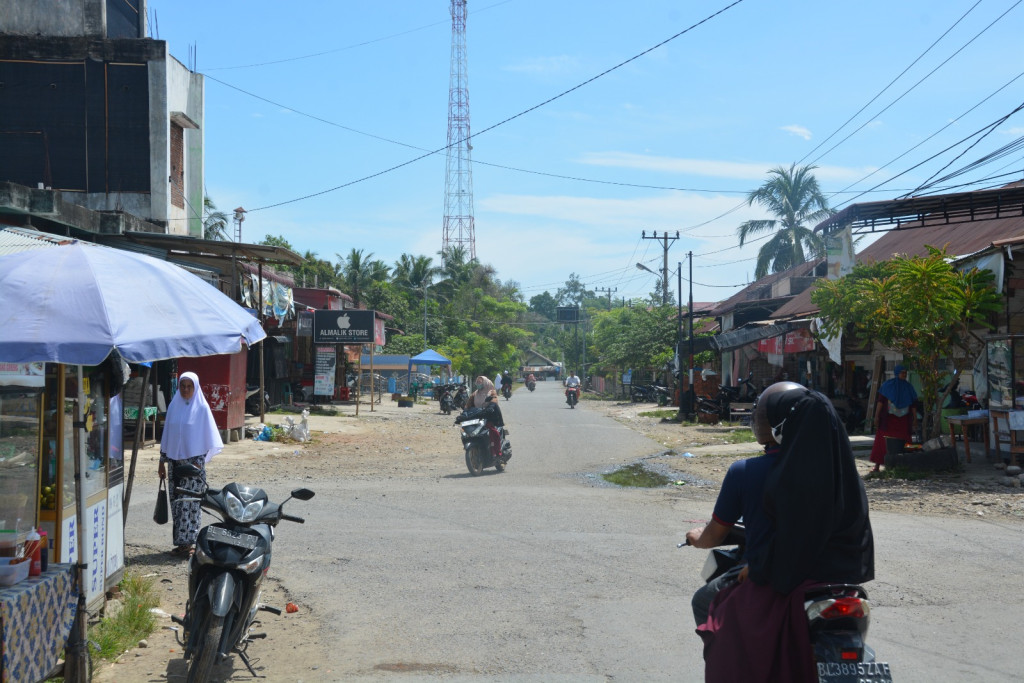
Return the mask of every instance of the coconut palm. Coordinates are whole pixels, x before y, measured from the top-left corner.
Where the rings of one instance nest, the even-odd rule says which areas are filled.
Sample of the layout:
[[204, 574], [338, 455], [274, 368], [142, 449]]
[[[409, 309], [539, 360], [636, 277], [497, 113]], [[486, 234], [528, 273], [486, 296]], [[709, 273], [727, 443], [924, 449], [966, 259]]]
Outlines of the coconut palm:
[[794, 163], [787, 169], [781, 166], [768, 171], [769, 178], [763, 185], [747, 195], [748, 205], [759, 203], [778, 218], [746, 221], [737, 228], [740, 246], [752, 235], [778, 230], [759, 250], [755, 271], [755, 278], [760, 279], [770, 272], [781, 272], [806, 261], [808, 257], [817, 258], [824, 254], [824, 243], [821, 237], [813, 232], [813, 226], [834, 213], [829, 207], [812, 172], [817, 166], [796, 167]]
[[339, 261], [343, 263], [341, 270], [342, 279], [349, 295], [353, 298], [354, 305], [358, 307], [362, 302], [364, 292], [371, 284], [387, 279], [389, 270], [388, 266], [379, 260], [371, 260], [372, 253], [364, 254], [363, 250], [353, 248], [347, 257], [335, 254]]
[[406, 253], [401, 255], [399, 260], [395, 264], [392, 275], [395, 284], [412, 289], [421, 289], [425, 286], [431, 284], [434, 278], [442, 272], [441, 268], [433, 265], [433, 259], [427, 256], [414, 256]]
[[217, 210], [216, 205], [210, 197], [204, 195], [203, 206], [203, 226], [204, 238], [212, 240], [230, 240], [228, 233], [229, 217], [225, 212]]

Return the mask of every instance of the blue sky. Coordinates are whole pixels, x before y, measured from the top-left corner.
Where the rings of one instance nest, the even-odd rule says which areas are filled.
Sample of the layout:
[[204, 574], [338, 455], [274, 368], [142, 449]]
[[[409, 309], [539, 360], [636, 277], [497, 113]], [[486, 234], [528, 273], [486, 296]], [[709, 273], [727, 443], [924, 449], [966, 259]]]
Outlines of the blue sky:
[[[738, 248], [736, 226], [766, 213], [744, 203], [744, 194], [763, 182], [770, 167], [811, 162], [832, 206], [894, 198], [943, 173], [961, 169], [1024, 136], [1024, 112], [1007, 118], [982, 139], [967, 137], [1001, 120], [1024, 102], [1020, 39], [1024, 22], [1022, 0], [917, 0], [848, 2], [743, 0], [687, 31], [732, 4], [732, 0], [643, 0], [633, 3], [592, 0], [469, 0], [467, 27], [469, 94], [473, 139], [473, 181], [477, 255], [504, 279], [518, 281], [526, 298], [562, 285], [572, 271], [590, 288], [614, 288], [613, 298], [644, 296], [654, 288], [655, 276], [637, 269], [636, 262], [660, 269], [661, 243], [641, 239], [641, 230], [680, 232], [669, 253], [672, 285], [676, 266], [692, 250], [694, 301], [721, 301], [751, 279], [759, 241]], [[246, 209], [242, 240], [256, 242], [269, 233], [331, 261], [357, 247], [391, 264], [404, 252], [434, 256], [441, 248], [445, 173], [444, 152], [406, 163], [446, 144], [451, 38], [449, 0], [268, 2], [261, 0], [148, 0], [152, 36], [169, 42], [171, 54], [206, 75], [206, 189], [221, 210]], [[954, 192], [1022, 179], [1024, 151], [992, 161], [941, 186], [978, 182]], [[683, 263], [684, 302], [689, 266]]]

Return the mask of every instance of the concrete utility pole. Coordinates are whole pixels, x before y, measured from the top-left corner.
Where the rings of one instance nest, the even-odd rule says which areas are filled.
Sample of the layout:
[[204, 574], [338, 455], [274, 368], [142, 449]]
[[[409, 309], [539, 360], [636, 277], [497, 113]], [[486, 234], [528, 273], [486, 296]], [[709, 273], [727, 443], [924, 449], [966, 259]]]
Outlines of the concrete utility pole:
[[596, 288], [594, 292], [603, 293], [607, 293], [609, 306], [610, 311], [612, 307], [612, 294], [617, 291], [617, 287], [613, 289], [605, 287], [606, 288]]
[[674, 238], [666, 231], [659, 237], [657, 230], [653, 232], [652, 236], [647, 236], [646, 231], [642, 231], [642, 239], [651, 239], [663, 241], [663, 265], [661, 278], [662, 282], [662, 305], [668, 305], [668, 255], [670, 244], [670, 240], [673, 241], [679, 239], [679, 231], [676, 231]]

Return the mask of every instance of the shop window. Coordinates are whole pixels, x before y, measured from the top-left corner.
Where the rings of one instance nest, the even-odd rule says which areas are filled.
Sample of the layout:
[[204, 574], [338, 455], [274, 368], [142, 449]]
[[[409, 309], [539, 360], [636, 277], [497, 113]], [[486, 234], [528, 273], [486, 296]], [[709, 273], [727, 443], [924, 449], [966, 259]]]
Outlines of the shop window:
[[15, 531], [21, 541], [27, 531], [38, 526], [36, 515], [37, 506], [36, 491], [38, 471], [39, 434], [42, 388], [29, 388], [17, 386], [0, 386], [0, 531]]

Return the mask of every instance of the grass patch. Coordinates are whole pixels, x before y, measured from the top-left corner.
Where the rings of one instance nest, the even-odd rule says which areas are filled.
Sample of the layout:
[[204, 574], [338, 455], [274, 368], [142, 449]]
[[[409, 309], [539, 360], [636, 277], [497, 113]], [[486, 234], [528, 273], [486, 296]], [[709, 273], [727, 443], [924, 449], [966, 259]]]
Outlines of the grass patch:
[[667, 476], [648, 471], [640, 462], [620, 468], [612, 473], [603, 474], [602, 477], [608, 482], [622, 486], [643, 487], [650, 488], [664, 486], [672, 482]]
[[678, 414], [678, 409], [665, 408], [667, 409], [661, 409], [650, 411], [646, 411], [638, 413], [638, 416], [643, 417], [649, 417], [661, 419], [674, 419]]
[[148, 637], [156, 628], [156, 616], [149, 611], [160, 604], [154, 588], [153, 579], [143, 577], [131, 571], [126, 571], [125, 577], [119, 585], [122, 594], [123, 608], [114, 615], [104, 619], [89, 629], [89, 639], [98, 645], [98, 651], [93, 654], [105, 660], [113, 660], [129, 649], [135, 647], [139, 641]]
[[869, 473], [868, 477], [872, 479], [891, 480], [902, 480], [913, 481], [936, 478], [937, 475], [947, 475], [956, 474], [956, 472], [949, 471], [945, 472], [914, 470], [901, 466], [887, 467], [882, 471]]
[[752, 443], [756, 441], [751, 429], [747, 428], [740, 428], [728, 432], [722, 436], [727, 443], [733, 444], [742, 443]]

